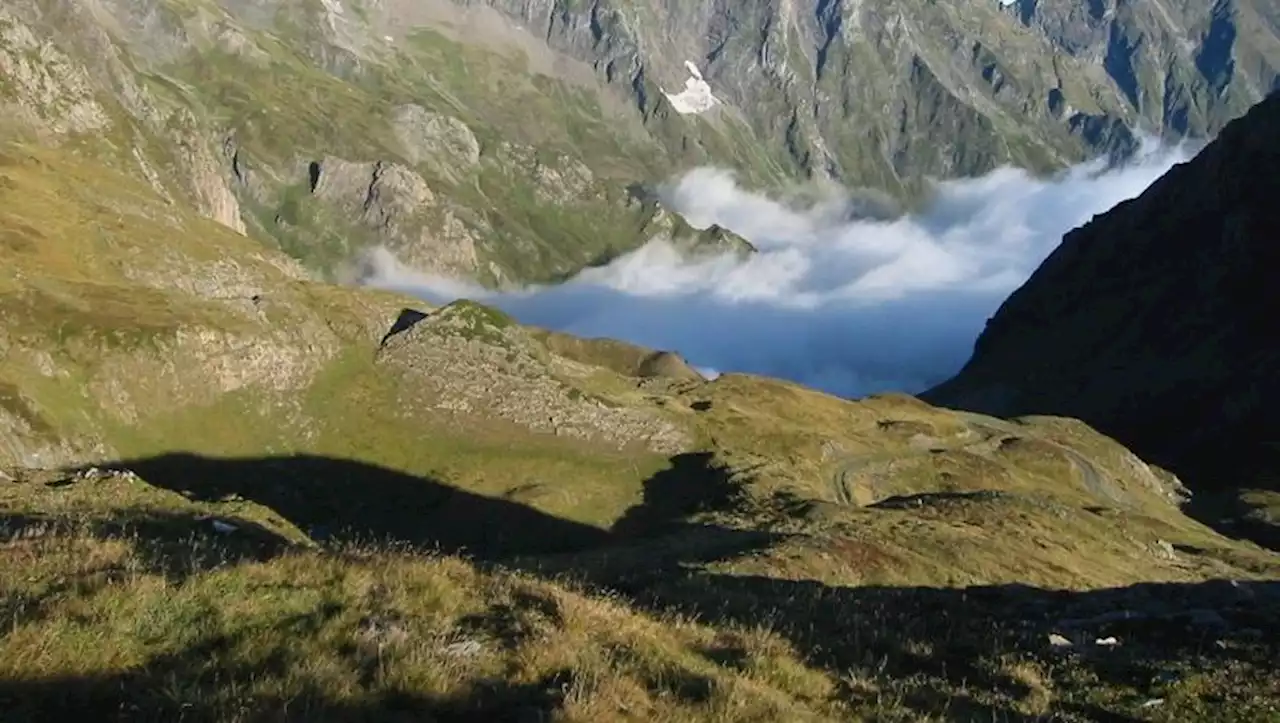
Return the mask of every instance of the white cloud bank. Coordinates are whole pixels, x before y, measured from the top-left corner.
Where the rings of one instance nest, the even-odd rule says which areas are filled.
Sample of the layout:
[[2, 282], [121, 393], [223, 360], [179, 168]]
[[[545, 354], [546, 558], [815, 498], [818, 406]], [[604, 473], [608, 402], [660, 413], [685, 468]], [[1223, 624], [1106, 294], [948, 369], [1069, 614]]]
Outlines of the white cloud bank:
[[1063, 234], [1123, 200], [1139, 194], [1170, 167], [1192, 155], [1187, 148], [1148, 148], [1125, 167], [1105, 168], [1101, 161], [1075, 167], [1049, 180], [1037, 180], [1018, 169], [1002, 168], [983, 177], [938, 183], [933, 201], [920, 213], [887, 220], [850, 218], [850, 199], [834, 196], [804, 205], [789, 204], [740, 188], [730, 172], [704, 168], [690, 172], [664, 189], [664, 202], [699, 228], [717, 223], [748, 238], [761, 251], [744, 261], [728, 256], [689, 261], [658, 240], [603, 267], [586, 270], [565, 284], [500, 293], [412, 272], [383, 252], [371, 257], [372, 276], [364, 283], [407, 291], [438, 303], [464, 296], [496, 305], [524, 322], [581, 335], [619, 338], [650, 347], [678, 351], [694, 365], [710, 372], [748, 372], [787, 378], [849, 397], [887, 390], [918, 392], [952, 375], [966, 361], [987, 318], [1059, 243]]

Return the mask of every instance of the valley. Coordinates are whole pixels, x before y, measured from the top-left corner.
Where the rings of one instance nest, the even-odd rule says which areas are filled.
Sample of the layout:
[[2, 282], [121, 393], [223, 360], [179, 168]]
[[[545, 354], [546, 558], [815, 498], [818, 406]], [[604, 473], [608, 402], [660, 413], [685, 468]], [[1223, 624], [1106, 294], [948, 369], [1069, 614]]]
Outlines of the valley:
[[[1277, 7], [1261, 0], [1226, 3], [885, 3], [445, 2], [265, 0], [16, 0], [0, 11], [0, 720], [173, 721], [1273, 720], [1279, 717], [1280, 554], [1264, 535], [1274, 479], [1268, 449], [1271, 356], [1263, 323], [1277, 145]], [[567, 279], [660, 237], [685, 254], [751, 259], [760, 249], [727, 227], [698, 227], [663, 203], [663, 187], [692, 167], [725, 167], [762, 194], [833, 183], [880, 208], [917, 207], [930, 177], [966, 178], [1009, 163], [1044, 173], [1101, 154], [1125, 154], [1140, 130], [1208, 143], [1142, 193], [1073, 232], [992, 320], [959, 376], [918, 396], [895, 392], [845, 398], [767, 375], [701, 372], [676, 352], [522, 324], [496, 307], [461, 297], [441, 303], [361, 284], [371, 249], [384, 249], [414, 270], [506, 292]], [[1250, 530], [1227, 521], [1246, 505]]]

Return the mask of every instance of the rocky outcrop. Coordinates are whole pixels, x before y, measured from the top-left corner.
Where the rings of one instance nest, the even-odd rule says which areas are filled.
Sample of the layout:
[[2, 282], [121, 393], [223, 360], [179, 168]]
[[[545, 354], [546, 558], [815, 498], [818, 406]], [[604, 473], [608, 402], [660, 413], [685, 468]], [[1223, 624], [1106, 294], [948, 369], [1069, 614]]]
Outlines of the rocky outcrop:
[[396, 228], [403, 218], [435, 202], [435, 197], [423, 178], [411, 170], [399, 164], [379, 162], [353, 162], [337, 157], [309, 163], [308, 171], [311, 194], [317, 198], [356, 214], [360, 214], [366, 222], [380, 228]]
[[546, 37], [553, 49], [589, 62], [647, 113], [690, 79], [706, 85], [715, 105], [674, 103], [676, 114], [698, 115], [726, 105], [740, 113], [759, 136], [809, 173], [835, 177], [847, 183], [894, 188], [911, 184], [921, 175], [964, 175], [1007, 161], [1044, 166], [1133, 143], [1129, 127], [1176, 135], [1212, 135], [1276, 85], [1280, 48], [1273, 30], [1247, 35], [1237, 28], [1275, 27], [1275, 5], [1254, 0], [1226, 3], [1133, 3], [1102, 0], [1085, 5], [1069, 0], [1005, 3], [982, 0], [941, 4], [905, 0], [877, 3], [653, 2], [640, 14], [613, 0], [601, 0], [569, 10], [550, 0], [489, 0], [490, 4]]
[[439, 200], [423, 177], [412, 169], [394, 162], [352, 162], [337, 157], [309, 163], [307, 171], [312, 197], [340, 211], [349, 220], [374, 233], [377, 239], [419, 269], [460, 274], [473, 273], [479, 265], [475, 236], [457, 218], [447, 202]]
[[110, 126], [107, 110], [96, 100], [93, 82], [86, 70], [53, 44], [36, 36], [29, 27], [7, 11], [0, 8], [0, 112], [10, 115], [54, 136], [98, 131]]
[[167, 123], [175, 159], [182, 170], [181, 179], [198, 212], [207, 217], [241, 234], [245, 234], [247, 230], [242, 216], [240, 203], [228, 184], [225, 159], [215, 151], [209, 139], [204, 136], [198, 120], [188, 109], [179, 109]]
[[743, 258], [758, 251], [754, 245], [740, 235], [717, 224], [713, 224], [703, 229], [698, 229], [687, 222], [682, 216], [663, 207], [660, 201], [654, 200], [644, 204], [649, 219], [644, 228], [643, 232], [649, 240], [657, 239], [671, 243], [675, 248], [691, 257], [731, 254]]
[[[546, 348], [501, 313], [467, 301], [458, 301], [430, 315], [405, 330], [385, 340], [378, 353], [379, 364], [391, 373], [412, 375], [414, 383], [405, 385], [400, 401], [460, 421], [487, 414], [538, 433], [599, 442], [622, 450], [635, 444], [669, 456], [683, 450], [690, 442], [687, 432], [651, 409], [625, 407], [587, 394], [554, 376]], [[646, 369], [648, 377], [671, 371], [672, 362], [658, 361]]]
[[413, 164], [427, 164], [455, 181], [460, 179], [480, 162], [480, 147], [479, 142], [469, 127], [457, 118], [429, 111], [419, 105], [409, 104], [395, 108], [392, 117], [392, 126], [407, 158]]
[[1280, 308], [1280, 287], [1272, 278], [1280, 260], [1280, 94], [1273, 94], [1230, 125], [1192, 161], [1176, 166], [1140, 196], [1119, 205], [1066, 236], [1061, 245], [1000, 308], [977, 341], [972, 359], [956, 377], [923, 395], [929, 401], [1002, 415], [1051, 414], [1077, 417], [1118, 438], [1144, 457], [1174, 469], [1200, 489], [1269, 484], [1280, 461], [1275, 441], [1280, 434], [1280, 344], [1274, 332], [1273, 309]]
[[[145, 86], [138, 82], [97, 15], [96, 3], [23, 13], [0, 12], [0, 113], [12, 116], [49, 142], [62, 143], [68, 138], [93, 134], [132, 141], [127, 153], [146, 181], [161, 196], [172, 202], [176, 192], [186, 197], [201, 214], [243, 234], [246, 230], [238, 200], [227, 184], [223, 161], [213, 148], [206, 124], [189, 108], [180, 106], [161, 109]], [[61, 23], [61, 32], [50, 33], [41, 21]], [[153, 133], [163, 151], [143, 140], [147, 133]], [[106, 154], [118, 151], [105, 142], [96, 150]], [[93, 63], [72, 55], [76, 51], [88, 54]]]

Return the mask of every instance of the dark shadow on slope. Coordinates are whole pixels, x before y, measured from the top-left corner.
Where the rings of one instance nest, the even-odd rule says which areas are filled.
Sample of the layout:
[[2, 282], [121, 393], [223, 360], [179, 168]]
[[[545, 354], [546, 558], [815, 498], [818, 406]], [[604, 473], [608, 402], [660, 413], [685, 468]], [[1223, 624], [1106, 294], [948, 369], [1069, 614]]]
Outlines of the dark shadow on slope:
[[990, 501], [1013, 498], [1017, 495], [997, 490], [978, 490], [976, 491], [954, 491], [930, 492], [907, 495], [894, 495], [866, 506], [871, 509], [907, 509], [923, 507], [945, 502], [982, 501]]
[[[689, 524], [681, 516], [724, 502], [732, 480], [705, 455], [680, 455], [646, 486], [645, 499], [615, 537], [589, 527], [580, 542], [597, 550], [540, 558], [584, 580], [623, 593], [643, 609], [690, 616], [705, 623], [748, 630], [766, 626], [789, 640], [804, 659], [843, 680], [871, 681], [870, 690], [850, 685], [839, 694], [873, 710], [889, 699], [899, 716], [992, 721], [1046, 720], [1115, 721], [1149, 720], [1143, 701], [1164, 697], [1180, 678], [1192, 678], [1206, 720], [1266, 720], [1266, 686], [1280, 685], [1280, 582], [1145, 584], [1110, 590], [1072, 592], [1013, 585], [960, 589], [900, 587], [833, 587], [816, 582], [705, 573], [689, 569], [689, 563], [722, 559], [779, 539], [777, 535]], [[480, 681], [463, 698], [439, 699], [379, 689], [376, 678], [362, 678], [360, 704], [332, 700], [320, 685], [286, 701], [270, 697], [244, 699], [254, 682], [296, 670], [283, 647], [257, 656], [220, 654], [246, 642], [211, 637], [183, 652], [162, 654], [126, 672], [69, 678], [0, 681], [0, 709], [29, 721], [73, 719], [111, 710], [130, 720], [212, 720], [245, 715], [254, 720], [532, 720], [552, 718], [573, 670], [527, 685]], [[345, 519], [358, 539], [379, 538], [450, 547], [505, 530], [520, 534], [501, 543], [530, 556], [556, 547], [582, 528], [498, 499], [479, 498], [446, 485], [367, 465], [314, 458], [221, 460], [175, 455], [118, 463], [151, 483], [211, 500], [234, 494], [266, 504], [291, 520], [324, 524]], [[515, 600], [514, 607], [470, 621], [498, 639], [521, 641], [529, 615], [555, 615], [539, 599]], [[705, 656], [720, 666], [752, 665], [736, 634], [724, 634], [709, 642]], [[1017, 671], [1019, 662], [1037, 666], [1053, 693], [1046, 716], [1032, 717], [1023, 711], [1037, 692]], [[340, 611], [321, 609], [288, 623], [303, 635]], [[185, 522], [144, 520], [137, 528], [172, 538]], [[354, 670], [371, 668], [359, 651], [346, 651]], [[1050, 633], [1075, 640], [1068, 650], [1050, 645]], [[43, 522], [37, 518], [14, 518], [13, 529]], [[1094, 644], [1109, 635], [1121, 642], [1115, 647]]]
[[[83, 597], [124, 581], [139, 571], [162, 575], [172, 582], [179, 583], [200, 572], [243, 562], [267, 560], [291, 548], [288, 540], [254, 523], [230, 517], [215, 518], [182, 513], [137, 512], [123, 511], [100, 517], [0, 514], [0, 544], [15, 549], [24, 544], [31, 546], [31, 554], [40, 555], [43, 540], [82, 536], [95, 539], [126, 539], [134, 544], [129, 566], [105, 561], [73, 575], [63, 575], [40, 586], [38, 593], [0, 589], [0, 620], [14, 626], [40, 621], [46, 617], [49, 605], [70, 597]], [[234, 527], [220, 530], [213, 525], [215, 520]]]
[[107, 515], [73, 519], [51, 515], [0, 514], [0, 543], [54, 534], [79, 533], [98, 538], [126, 538], [143, 545], [140, 551], [149, 572], [166, 574], [174, 579], [181, 579], [193, 573], [239, 562], [269, 560], [293, 546], [286, 538], [256, 523], [235, 517], [149, 511], [120, 511]]
[[[254, 641], [214, 634], [178, 652], [159, 654], [123, 672], [24, 680], [0, 680], [0, 719], [34, 723], [75, 720], [126, 720], [135, 723], [182, 721], [186, 723], [238, 720], [320, 723], [426, 721], [434, 723], [546, 721], [559, 708], [573, 678], [570, 670], [525, 684], [479, 680], [468, 694], [452, 697], [435, 697], [380, 687], [375, 676], [346, 700], [336, 700], [320, 681], [301, 684], [302, 691], [286, 696], [252, 693], [256, 684], [274, 680], [297, 680], [300, 670], [289, 649], [256, 650]], [[297, 636], [312, 636], [344, 610], [335, 603], [282, 621], [278, 626]], [[354, 672], [379, 664], [377, 652], [346, 649], [339, 663]]]
[[402, 308], [396, 320], [382, 338], [379, 345], [380, 347], [385, 346], [388, 341], [395, 336], [411, 329], [422, 321], [428, 318], [428, 313], [409, 308]]
[[115, 462], [105, 468], [132, 471], [149, 484], [183, 494], [190, 499], [211, 502], [238, 498], [255, 502], [274, 511], [319, 542], [399, 543], [492, 561], [516, 554], [534, 554], [578, 550], [603, 544], [609, 535], [599, 528], [563, 520], [523, 505], [466, 491], [442, 482], [362, 462], [303, 455], [264, 458], [224, 459], [181, 453]]
[[[788, 638], [803, 657], [835, 674], [873, 682], [874, 692], [861, 702], [872, 706], [878, 696], [898, 700], [914, 714], [957, 720], [1149, 720], [1143, 702], [1168, 696], [1179, 680], [1201, 677], [1190, 684], [1203, 708], [1204, 718], [1174, 715], [1170, 720], [1264, 719], [1275, 711], [1265, 693], [1280, 684], [1274, 661], [1280, 658], [1280, 582], [1156, 583], [1082, 592], [1009, 585], [970, 588], [834, 587], [811, 581], [699, 574], [655, 584], [636, 598], [640, 604], [663, 611], [674, 610], [713, 625], [766, 626]], [[1014, 666], [1021, 661], [1037, 664], [1053, 689], [1052, 717], [1033, 718], [1020, 712], [1020, 703], [1035, 693]], [[706, 652], [713, 660], [734, 661], [736, 651], [726, 644]], [[1051, 633], [1075, 641], [1069, 649], [1052, 646]], [[1120, 642], [1115, 647], [1095, 643], [1112, 635]], [[850, 689], [843, 694], [856, 699], [862, 694]]]
[[690, 516], [700, 513], [728, 510], [740, 492], [732, 477], [730, 469], [716, 463], [712, 452], [678, 454], [671, 458], [669, 467], [653, 475], [643, 483], [643, 503], [630, 508], [612, 527], [614, 534], [626, 537], [655, 535], [675, 530]]
[[[1143, 456], [1173, 472], [1194, 492], [1191, 498], [1183, 507], [1184, 512], [1228, 537], [1249, 540], [1268, 549], [1280, 551], [1280, 520], [1269, 519], [1243, 501], [1242, 494], [1249, 490], [1267, 490], [1280, 493], [1280, 450], [1276, 440], [1280, 440], [1280, 427], [1259, 418], [1242, 429], [1233, 429], [1229, 439], [1201, 445], [1191, 452], [1179, 454], [1161, 449]], [[1131, 443], [1135, 453], [1144, 454], [1152, 446], [1140, 439]], [[1123, 430], [1116, 437], [1128, 443]]]
[[[511, 561], [527, 571], [561, 577], [628, 595], [645, 589], [651, 582], [684, 575], [693, 566], [728, 560], [777, 544], [788, 536], [771, 530], [733, 528], [698, 520], [705, 513], [733, 513], [743, 500], [741, 481], [730, 469], [717, 463], [712, 453], [681, 453], [670, 458], [668, 467], [655, 473], [643, 483], [643, 501], [627, 510], [613, 525], [608, 543], [600, 548], [561, 555], [530, 555]], [[748, 469], [737, 474], [751, 474]]]
[[[1268, 694], [1280, 680], [1273, 664], [1280, 652], [1280, 582], [1152, 584], [1085, 592], [1057, 591], [1014, 585], [961, 589], [868, 587], [842, 588], [806, 581], [697, 574], [654, 587], [640, 601], [660, 610], [694, 614], [704, 623], [770, 628], [787, 638], [808, 661], [852, 682], [837, 693], [868, 712], [892, 712], [892, 720], [1054, 721], [1227, 720], [1269, 720], [1275, 710]], [[21, 721], [102, 720], [158, 721], [269, 720], [292, 721], [515, 721], [553, 720], [576, 673], [570, 668], [525, 685], [479, 679], [465, 695], [443, 698], [384, 688], [385, 679], [365, 676], [348, 700], [335, 700], [318, 681], [287, 697], [253, 693], [255, 684], [297, 678], [301, 671], [287, 646], [258, 649], [259, 641], [214, 634], [180, 651], [157, 655], [125, 671], [74, 677], [0, 681], [0, 710]], [[735, 633], [710, 638], [701, 655], [722, 668], [751, 670], [752, 652]], [[323, 604], [275, 624], [292, 635], [314, 637], [346, 611], [340, 605]], [[336, 664], [357, 672], [370, 667], [372, 652], [343, 647]], [[1036, 716], [1025, 711], [1042, 681], [1052, 692]], [[1050, 646], [1050, 632], [1076, 640], [1071, 649]], [[1119, 646], [1096, 645], [1095, 639], [1115, 635]], [[695, 699], [702, 689], [693, 678], [685, 694]], [[1179, 698], [1175, 691], [1183, 679], [1193, 695]], [[1041, 671], [1044, 680], [1022, 674], [1028, 664]], [[1157, 711], [1142, 707], [1151, 699], [1167, 700]]]

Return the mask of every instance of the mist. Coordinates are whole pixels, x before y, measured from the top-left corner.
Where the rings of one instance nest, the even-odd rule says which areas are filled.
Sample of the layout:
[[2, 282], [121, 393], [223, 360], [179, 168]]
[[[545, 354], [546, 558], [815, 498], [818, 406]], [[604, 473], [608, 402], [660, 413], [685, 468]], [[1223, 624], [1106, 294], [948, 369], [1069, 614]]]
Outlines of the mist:
[[659, 238], [603, 267], [587, 269], [566, 283], [502, 292], [415, 272], [381, 249], [368, 257], [365, 284], [408, 292], [438, 304], [465, 297], [495, 305], [522, 322], [588, 337], [609, 337], [678, 353], [705, 373], [746, 372], [789, 379], [839, 395], [854, 397], [882, 391], [917, 393], [949, 377], [963, 365], [987, 319], [1060, 242], [1063, 234], [1125, 199], [1135, 197], [1173, 165], [1193, 155], [1188, 147], [1147, 145], [1125, 166], [1109, 166], [1102, 160], [1076, 166], [1045, 180], [1017, 168], [1002, 168], [981, 177], [933, 183], [929, 201], [916, 213], [891, 217], [868, 211], [862, 195], [835, 189], [802, 188], [785, 199], [746, 190], [727, 169], [695, 168], [659, 190], [663, 202], [700, 229], [716, 223], [749, 239], [760, 251], [744, 260], [730, 255], [689, 259]]

